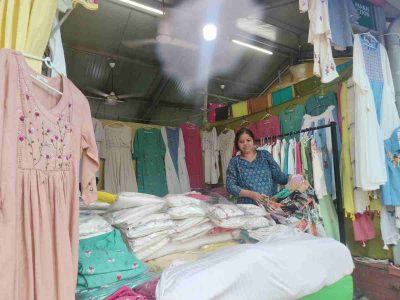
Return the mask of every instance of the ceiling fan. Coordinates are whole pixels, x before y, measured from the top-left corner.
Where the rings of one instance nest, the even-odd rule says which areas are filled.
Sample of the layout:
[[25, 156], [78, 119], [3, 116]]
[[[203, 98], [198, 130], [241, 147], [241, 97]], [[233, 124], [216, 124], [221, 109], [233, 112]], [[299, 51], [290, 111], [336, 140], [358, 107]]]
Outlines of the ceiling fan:
[[183, 48], [191, 50], [196, 50], [199, 48], [196, 44], [186, 41], [182, 39], [176, 38], [171, 35], [171, 28], [170, 23], [166, 15], [164, 0], [162, 1], [163, 9], [163, 15], [161, 18], [158, 34], [155, 38], [135, 40], [123, 40], [122, 43], [125, 46], [132, 49], [149, 45], [157, 45], [155, 44], [168, 45]]
[[106, 93], [97, 89], [89, 87], [84, 89], [91, 94], [92, 94], [97, 96], [94, 96], [86, 95], [86, 97], [91, 99], [103, 101], [108, 105], [117, 105], [118, 103], [122, 103], [126, 101], [128, 99], [132, 99], [143, 98], [143, 95], [134, 94], [118, 95], [114, 92], [114, 74], [115, 62], [110, 62], [109, 65], [111, 69], [111, 81], [112, 85], [110, 93]]

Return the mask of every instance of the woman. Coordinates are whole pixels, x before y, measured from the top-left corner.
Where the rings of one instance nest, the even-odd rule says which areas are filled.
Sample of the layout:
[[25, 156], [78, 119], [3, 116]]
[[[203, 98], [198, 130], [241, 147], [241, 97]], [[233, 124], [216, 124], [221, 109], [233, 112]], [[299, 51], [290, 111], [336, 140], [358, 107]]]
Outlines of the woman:
[[284, 185], [288, 183], [289, 176], [281, 171], [279, 166], [274, 160], [271, 154], [265, 150], [256, 150], [254, 143], [254, 136], [251, 130], [243, 128], [236, 133], [235, 140], [235, 147], [240, 150], [240, 155], [235, 156], [230, 160], [227, 172], [227, 189], [230, 194], [238, 198], [238, 203], [253, 204], [263, 200], [265, 196], [271, 196], [276, 193], [276, 184], [280, 184]]

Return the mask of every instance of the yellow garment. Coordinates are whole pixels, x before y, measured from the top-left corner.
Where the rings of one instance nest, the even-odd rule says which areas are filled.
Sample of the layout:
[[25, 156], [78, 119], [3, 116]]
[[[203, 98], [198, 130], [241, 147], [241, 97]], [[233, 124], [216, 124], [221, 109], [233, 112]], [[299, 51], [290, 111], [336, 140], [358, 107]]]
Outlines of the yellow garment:
[[74, 7], [78, 4], [79, 4], [83, 5], [86, 9], [93, 10], [98, 10], [98, 0], [73, 0], [72, 2]]
[[244, 116], [247, 116], [248, 114], [248, 105], [247, 101], [241, 101], [243, 102], [236, 103], [232, 105], [232, 112], [233, 118]]
[[230, 241], [226, 242], [219, 243], [206, 245], [197, 250], [189, 251], [178, 253], [172, 254], [152, 260], [147, 262], [152, 271], [157, 272], [161, 272], [165, 269], [170, 266], [173, 261], [178, 260], [187, 262], [191, 262], [195, 261], [199, 259], [208, 253], [216, 251], [223, 248], [237, 245], [238, 243], [234, 241]]
[[[52, 26], [58, 4], [58, 0], [0, 0], [0, 48], [8, 48], [27, 53], [35, 56], [42, 57], [49, 39]], [[37, 60], [27, 59], [28, 64], [36, 71], [41, 73], [42, 62]]]
[[112, 204], [116, 201], [117, 196], [113, 194], [106, 192], [102, 191], [98, 191], [98, 202], [102, 202]]
[[353, 189], [352, 167], [350, 153], [350, 136], [348, 118], [348, 107], [347, 88], [346, 84], [342, 84], [340, 92], [340, 107], [342, 115], [342, 140], [341, 161], [340, 159], [341, 167], [341, 172], [343, 201], [343, 205], [346, 217], [350, 217], [353, 221], [355, 218], [355, 209]]

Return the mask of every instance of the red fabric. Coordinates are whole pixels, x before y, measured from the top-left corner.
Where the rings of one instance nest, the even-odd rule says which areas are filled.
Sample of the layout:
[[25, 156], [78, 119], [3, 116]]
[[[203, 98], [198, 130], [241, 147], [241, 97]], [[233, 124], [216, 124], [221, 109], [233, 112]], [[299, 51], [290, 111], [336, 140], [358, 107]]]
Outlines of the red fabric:
[[108, 300], [151, 300], [145, 296], [144, 296], [133, 291], [133, 290], [126, 286], [123, 287], [110, 296], [105, 299]]
[[194, 189], [199, 189], [204, 187], [204, 173], [203, 169], [202, 148], [201, 142], [200, 129], [195, 125], [185, 123], [180, 126], [183, 135], [185, 146], [185, 159], [189, 176], [190, 187]]
[[300, 143], [296, 143], [295, 153], [296, 157], [296, 174], [302, 174], [302, 169], [301, 152], [301, 147]]
[[363, 242], [374, 239], [376, 236], [375, 228], [370, 216], [368, 212], [363, 214], [356, 214], [356, 218], [353, 222], [353, 227], [355, 239], [356, 241]]
[[256, 123], [250, 123], [247, 128], [253, 132], [253, 133], [257, 140], [257, 138], [258, 128]]
[[384, 6], [386, 2], [385, 0], [368, 0], [369, 2], [377, 6]]
[[268, 119], [264, 120], [261, 120], [256, 123], [257, 128], [257, 132], [256, 139], [260, 139], [262, 138], [280, 135], [280, 128], [279, 117], [277, 116], [273, 116]]
[[160, 278], [155, 278], [138, 287], [135, 288], [134, 291], [146, 297], [147, 297], [148, 300], [156, 300], [156, 288]]
[[226, 104], [209, 103], [208, 106], [208, 113], [209, 111], [208, 118], [209, 122], [215, 122], [215, 112], [216, 108], [218, 108], [226, 106]]

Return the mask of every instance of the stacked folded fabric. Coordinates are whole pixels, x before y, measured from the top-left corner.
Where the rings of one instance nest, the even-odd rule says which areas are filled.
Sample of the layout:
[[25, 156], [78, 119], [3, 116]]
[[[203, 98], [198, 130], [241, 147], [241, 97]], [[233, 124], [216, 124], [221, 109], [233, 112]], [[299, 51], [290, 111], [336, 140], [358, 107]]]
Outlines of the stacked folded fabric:
[[175, 222], [174, 230], [169, 233], [170, 241], [160, 249], [145, 259], [147, 261], [171, 254], [194, 250], [198, 249], [205, 245], [225, 242], [234, 240], [234, 237], [238, 237], [239, 233], [231, 231], [215, 232], [212, 235], [211, 232], [216, 230], [216, 226], [211, 222], [207, 215], [208, 211], [210, 205], [203, 201], [186, 195], [167, 195], [164, 198], [168, 207], [168, 213]]
[[212, 222], [217, 226], [222, 228], [235, 229], [244, 229], [249, 230], [267, 227], [274, 225], [275, 223], [263, 207], [261, 207], [251, 204], [241, 204], [237, 205], [229, 204], [217, 204], [210, 207], [208, 211], [208, 214]]
[[143, 260], [154, 252], [161, 248], [168, 243], [170, 231], [175, 227], [175, 223], [166, 212], [165, 200], [156, 196], [140, 193], [126, 192], [118, 195], [116, 202], [111, 205], [108, 212], [105, 216], [114, 226], [120, 228], [127, 243], [127, 244], [136, 257]]
[[78, 277], [77, 286], [78, 290], [90, 289], [105, 286], [122, 280], [129, 279], [142, 275], [146, 270], [146, 266], [131, 253], [124, 242], [119, 231], [115, 229], [108, 233], [89, 238], [80, 240], [79, 247]]
[[113, 230], [113, 227], [102, 217], [91, 211], [81, 211], [79, 217], [79, 231], [80, 239], [84, 239], [93, 237], [104, 234], [109, 233]]

